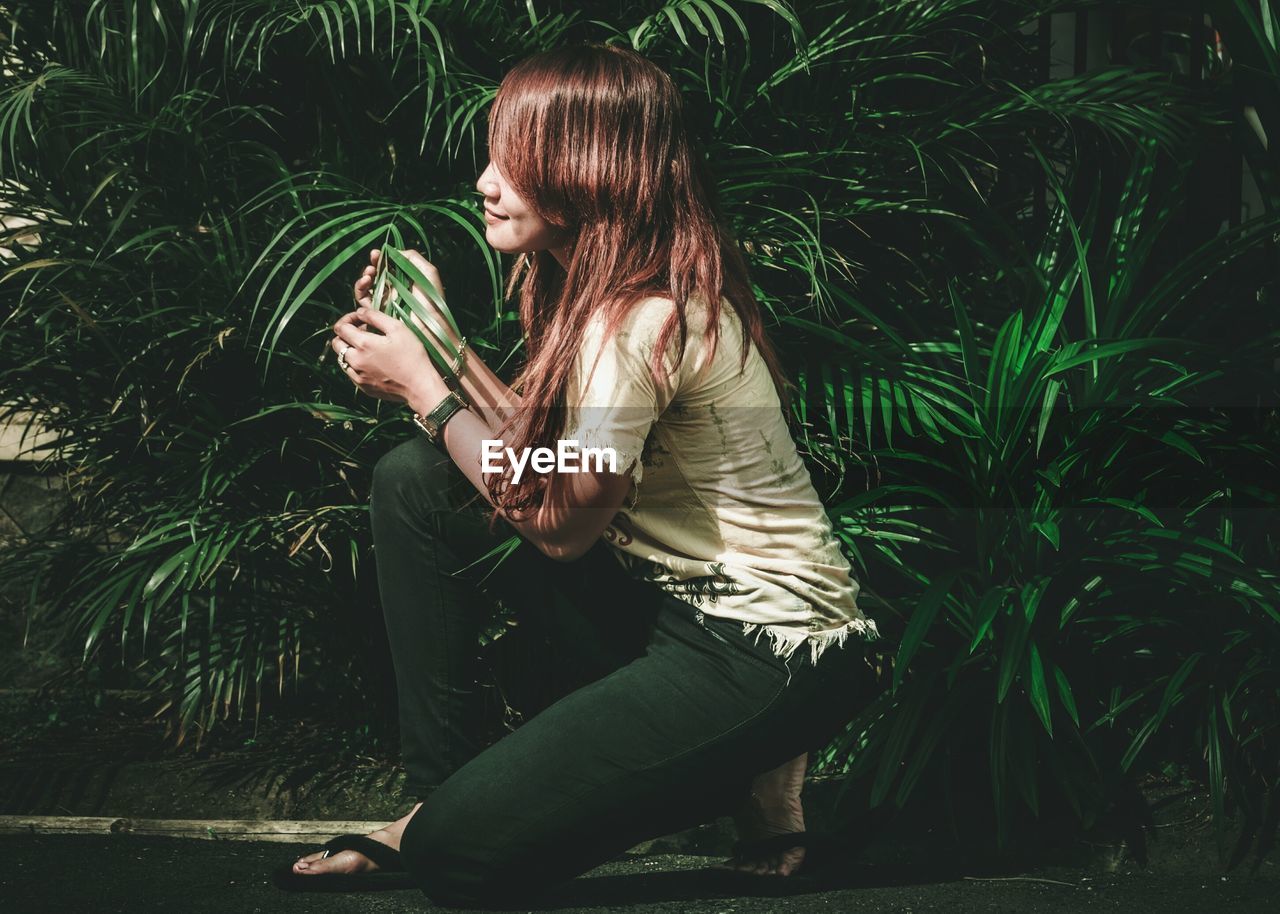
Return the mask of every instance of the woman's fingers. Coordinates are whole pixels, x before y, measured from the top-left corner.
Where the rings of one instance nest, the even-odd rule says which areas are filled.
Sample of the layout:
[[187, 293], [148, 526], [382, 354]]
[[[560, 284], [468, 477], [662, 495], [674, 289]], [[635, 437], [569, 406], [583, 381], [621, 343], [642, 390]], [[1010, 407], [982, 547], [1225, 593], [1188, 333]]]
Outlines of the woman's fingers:
[[350, 320], [342, 319], [334, 325], [335, 338], [332, 342], [335, 351], [342, 351], [344, 346], [348, 345], [357, 350], [378, 344], [373, 342], [373, 338], [385, 335], [398, 327], [396, 319], [375, 310], [368, 311], [368, 319], [356, 319], [354, 312]]
[[[366, 266], [353, 286], [354, 297], [358, 306], [368, 308], [372, 311], [381, 312], [382, 308], [372, 298], [382, 252], [378, 249], [372, 249], [369, 254], [370, 264]], [[414, 249], [407, 249], [400, 252], [417, 267], [435, 287], [439, 295], [443, 298], [443, 286], [438, 269]], [[410, 291], [420, 304], [429, 309], [434, 316], [441, 317], [440, 312], [426, 292], [416, 283], [412, 283]], [[438, 334], [412, 310], [408, 309], [411, 321], [422, 331], [434, 336]], [[384, 293], [389, 297], [395, 295], [394, 290], [388, 286]], [[450, 333], [448, 340], [454, 342]]]
[[[336, 354], [341, 355], [345, 354], [349, 355], [355, 351], [355, 347], [350, 343], [344, 340], [340, 337], [334, 337], [331, 341], [330, 345]], [[350, 365], [349, 359], [346, 364]]]
[[358, 326], [363, 325], [363, 321], [359, 319], [356, 312], [352, 311], [343, 315], [337, 320], [333, 326], [334, 334], [339, 334], [340, 328], [345, 324], [353, 324]]
[[373, 267], [366, 267], [353, 286], [354, 300], [358, 306], [368, 306], [371, 302], [371, 295], [374, 282], [375, 271]]
[[[418, 284], [413, 283], [410, 291], [420, 303], [429, 309], [431, 314], [437, 318], [441, 330], [432, 329], [414, 314], [412, 318], [417, 326], [424, 331], [438, 337], [442, 331], [445, 335], [445, 341], [456, 346], [458, 341], [449, 329], [441, 311], [427, 294]], [[441, 299], [445, 297], [443, 283], [437, 268], [417, 251], [412, 248], [401, 251], [403, 256], [416, 266], [436, 289]]]
[[[444, 288], [438, 269], [418, 252], [412, 249], [407, 249], [400, 252], [422, 271], [426, 277], [436, 288], [442, 298], [444, 298]], [[415, 283], [411, 291], [420, 296], [424, 302], [428, 301], [425, 294]]]
[[[370, 310], [365, 318], [366, 326], [387, 335], [395, 332], [401, 325], [395, 317], [376, 310]], [[350, 341], [354, 343], [362, 341], [360, 337], [356, 337]]]
[[354, 300], [358, 306], [371, 307], [373, 302], [371, 296], [381, 252], [379, 249], [371, 249], [370, 254], [370, 264], [366, 266], [354, 285]]
[[363, 332], [368, 328], [366, 322], [358, 318], [356, 312], [353, 311], [342, 316], [333, 326], [335, 336], [331, 339], [330, 346], [334, 352], [340, 355], [349, 349], [354, 350], [360, 337], [356, 335]]

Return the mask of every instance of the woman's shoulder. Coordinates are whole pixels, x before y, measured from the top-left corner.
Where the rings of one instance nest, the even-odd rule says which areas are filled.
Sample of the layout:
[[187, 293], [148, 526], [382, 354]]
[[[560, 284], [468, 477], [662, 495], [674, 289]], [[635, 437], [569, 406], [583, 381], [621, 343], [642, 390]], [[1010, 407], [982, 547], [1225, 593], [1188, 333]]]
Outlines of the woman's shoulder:
[[[673, 318], [677, 311], [675, 299], [667, 294], [648, 294], [634, 300], [626, 307], [617, 327], [637, 339], [652, 343]], [[687, 336], [692, 340], [705, 335], [710, 321], [710, 309], [701, 295], [693, 295], [685, 303], [683, 309]], [[728, 300], [722, 297], [718, 323], [721, 334], [727, 329], [727, 325], [736, 321], [736, 313]]]
[[710, 332], [710, 310], [700, 296], [693, 296], [684, 304], [685, 332], [682, 340], [677, 326], [672, 323], [677, 309], [673, 297], [662, 294], [646, 294], [633, 300], [618, 319], [612, 335], [605, 331], [609, 321], [605, 313], [598, 313], [584, 330], [583, 347], [584, 353], [595, 353], [603, 349], [639, 363], [651, 364], [655, 349], [665, 339], [662, 362], [669, 377], [680, 376], [676, 383], [680, 386], [702, 377], [704, 370], [738, 352], [740, 345], [738, 317], [730, 302], [722, 296], [715, 334]]
[[633, 300], [625, 306], [618, 327], [634, 333], [638, 331], [653, 333], [666, 324], [676, 310], [675, 301], [670, 296], [659, 294], [648, 294]]

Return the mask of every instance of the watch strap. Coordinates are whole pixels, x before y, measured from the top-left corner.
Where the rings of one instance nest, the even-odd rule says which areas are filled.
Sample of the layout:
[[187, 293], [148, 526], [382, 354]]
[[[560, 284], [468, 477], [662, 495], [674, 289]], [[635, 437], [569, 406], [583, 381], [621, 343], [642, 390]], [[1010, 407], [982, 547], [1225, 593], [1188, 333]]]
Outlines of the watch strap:
[[429, 441], [436, 446], [440, 445], [443, 428], [449, 419], [457, 412], [468, 407], [467, 403], [456, 391], [450, 391], [437, 406], [424, 416], [414, 412], [413, 421], [427, 436]]

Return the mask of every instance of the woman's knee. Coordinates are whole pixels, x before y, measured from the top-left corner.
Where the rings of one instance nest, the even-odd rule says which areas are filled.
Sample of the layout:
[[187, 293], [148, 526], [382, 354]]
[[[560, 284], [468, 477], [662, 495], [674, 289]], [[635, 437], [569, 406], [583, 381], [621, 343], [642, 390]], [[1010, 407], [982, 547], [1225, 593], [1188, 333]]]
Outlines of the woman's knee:
[[452, 479], [450, 458], [429, 444], [423, 436], [415, 436], [387, 451], [375, 464], [372, 476], [371, 503], [376, 506], [407, 505], [417, 510], [432, 509], [447, 509], [449, 505], [448, 494]]

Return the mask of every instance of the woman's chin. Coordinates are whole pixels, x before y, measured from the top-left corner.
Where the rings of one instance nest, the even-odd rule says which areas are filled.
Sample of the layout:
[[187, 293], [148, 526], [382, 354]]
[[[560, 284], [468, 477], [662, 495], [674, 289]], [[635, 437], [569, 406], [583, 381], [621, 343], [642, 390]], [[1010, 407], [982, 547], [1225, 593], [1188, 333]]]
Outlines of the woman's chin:
[[486, 227], [485, 237], [489, 244], [496, 249], [505, 253], [514, 253], [510, 250], [511, 245], [506, 233], [503, 229], [503, 223], [488, 223]]
[[513, 243], [505, 237], [505, 233], [490, 226], [486, 232], [486, 241], [492, 248], [500, 253], [514, 255], [530, 252], [532, 249], [527, 245]]

